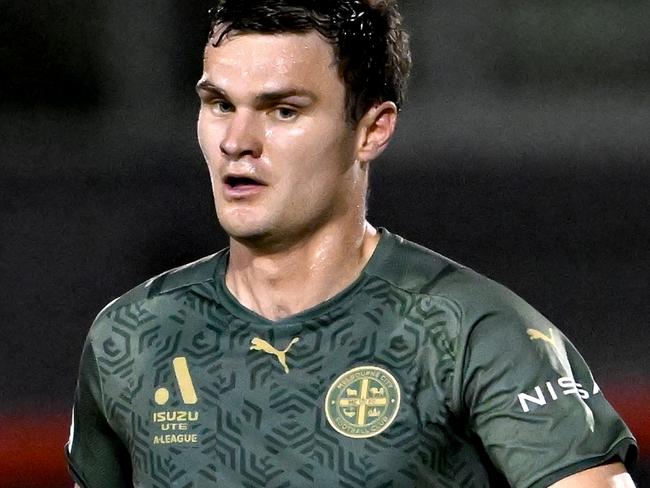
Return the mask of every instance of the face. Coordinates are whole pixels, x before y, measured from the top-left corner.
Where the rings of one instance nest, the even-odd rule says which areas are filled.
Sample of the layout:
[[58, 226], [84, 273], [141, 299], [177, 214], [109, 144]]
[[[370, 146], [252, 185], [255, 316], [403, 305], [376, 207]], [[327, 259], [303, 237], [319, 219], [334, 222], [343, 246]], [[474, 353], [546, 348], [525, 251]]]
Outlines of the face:
[[343, 217], [363, 202], [367, 177], [357, 160], [358, 130], [345, 121], [345, 87], [337, 72], [332, 47], [316, 33], [305, 34], [252, 34], [230, 35], [215, 48], [209, 43], [205, 50], [203, 75], [197, 86], [201, 102], [198, 124], [199, 142], [208, 165], [219, 222], [228, 234], [237, 241], [293, 239]]

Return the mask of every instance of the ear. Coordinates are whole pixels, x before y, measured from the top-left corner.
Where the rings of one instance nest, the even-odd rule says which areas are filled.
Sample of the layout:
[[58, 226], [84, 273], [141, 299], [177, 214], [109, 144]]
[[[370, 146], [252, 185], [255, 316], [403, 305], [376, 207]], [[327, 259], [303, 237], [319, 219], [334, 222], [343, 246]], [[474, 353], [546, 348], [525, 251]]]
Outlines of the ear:
[[358, 138], [357, 147], [357, 160], [367, 162], [374, 160], [385, 150], [395, 130], [397, 119], [398, 110], [394, 102], [387, 101], [377, 105], [373, 106], [366, 112], [357, 125]]

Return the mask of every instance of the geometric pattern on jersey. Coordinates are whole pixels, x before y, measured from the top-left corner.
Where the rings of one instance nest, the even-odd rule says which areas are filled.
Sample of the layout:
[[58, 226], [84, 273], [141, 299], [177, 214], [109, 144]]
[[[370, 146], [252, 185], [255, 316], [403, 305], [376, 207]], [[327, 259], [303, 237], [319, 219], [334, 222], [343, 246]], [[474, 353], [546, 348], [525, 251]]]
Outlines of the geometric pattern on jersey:
[[[272, 323], [240, 305], [224, 286], [227, 251], [151, 280], [108, 306], [93, 324], [87, 345], [90, 360], [81, 368], [97, 368], [100, 393], [96, 413], [111, 427], [101, 440], [124, 450], [131, 465], [126, 467], [136, 487], [331, 487], [360, 488], [438, 486], [442, 487], [503, 485], [505, 476], [514, 484], [542, 483], [561, 468], [584, 463], [584, 459], [554, 461], [550, 454], [547, 468], [535, 458], [544, 476], [532, 481], [528, 472], [518, 472], [499, 459], [499, 441], [486, 437], [500, 423], [496, 417], [510, 415], [516, 421], [511, 433], [550, 415], [555, 405], [537, 409], [540, 418], [526, 417], [519, 408], [516, 392], [530, 384], [530, 389], [551, 373], [548, 365], [530, 380], [523, 377], [494, 391], [483, 383], [492, 368], [483, 353], [475, 359], [466, 351], [472, 327], [497, 315], [490, 302], [495, 291], [491, 282], [439, 256], [404, 241], [382, 229], [380, 245], [357, 281], [331, 300], [288, 319]], [[358, 366], [372, 366], [389, 372], [398, 383], [402, 399], [394, 421], [382, 433], [366, 438], [350, 438], [334, 430], [326, 418], [325, 395], [337, 378]], [[629, 431], [596, 395], [588, 409], [611, 427], [589, 440], [604, 456], [624, 453], [631, 443]], [[84, 466], [84, 451], [73, 443], [69, 458], [74, 471], [89, 485], [103, 461], [101, 454]], [[544, 345], [530, 341], [525, 329], [533, 324], [524, 319], [515, 321], [522, 334], [511, 340], [544, 361]], [[260, 338], [278, 350], [287, 349], [288, 374], [275, 356], [250, 347], [252, 339]], [[591, 376], [577, 358], [571, 357], [576, 373]], [[517, 302], [526, 309], [517, 316], [543, 321], [539, 315]], [[487, 383], [511, 382], [507, 373], [500, 372]], [[82, 422], [75, 436], [95, 436]], [[474, 414], [488, 404], [494, 413]], [[520, 441], [524, 450], [537, 439]], [[188, 403], [188, 392], [196, 394], [196, 403]], [[456, 294], [456, 287], [465, 290], [468, 298]], [[565, 400], [558, 415], [566, 416]], [[476, 410], [472, 401], [483, 398]]]

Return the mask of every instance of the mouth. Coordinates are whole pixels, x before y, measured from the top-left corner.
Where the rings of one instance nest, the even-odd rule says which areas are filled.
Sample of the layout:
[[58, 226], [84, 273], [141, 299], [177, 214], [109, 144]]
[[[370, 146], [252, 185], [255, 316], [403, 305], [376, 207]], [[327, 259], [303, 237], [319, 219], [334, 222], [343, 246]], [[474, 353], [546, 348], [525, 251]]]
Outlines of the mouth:
[[226, 199], [240, 199], [253, 196], [263, 190], [267, 186], [264, 182], [248, 176], [234, 175], [228, 175], [223, 180]]
[[259, 181], [249, 177], [239, 176], [227, 176], [224, 180], [224, 184], [228, 187], [233, 189], [240, 188], [246, 186], [265, 186]]

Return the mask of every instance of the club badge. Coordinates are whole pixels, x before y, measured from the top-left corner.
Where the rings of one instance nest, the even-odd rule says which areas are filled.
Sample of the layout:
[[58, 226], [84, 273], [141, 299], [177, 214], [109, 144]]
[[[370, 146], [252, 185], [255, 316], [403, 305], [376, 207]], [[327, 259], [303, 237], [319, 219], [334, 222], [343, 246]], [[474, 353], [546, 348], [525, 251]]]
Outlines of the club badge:
[[376, 366], [360, 366], [347, 371], [336, 379], [330, 387], [326, 396], [325, 409], [328, 422], [336, 431], [348, 437], [355, 438], [368, 438], [379, 434], [389, 427], [394, 420], [399, 410], [401, 394], [399, 385], [393, 375], [384, 369]]

